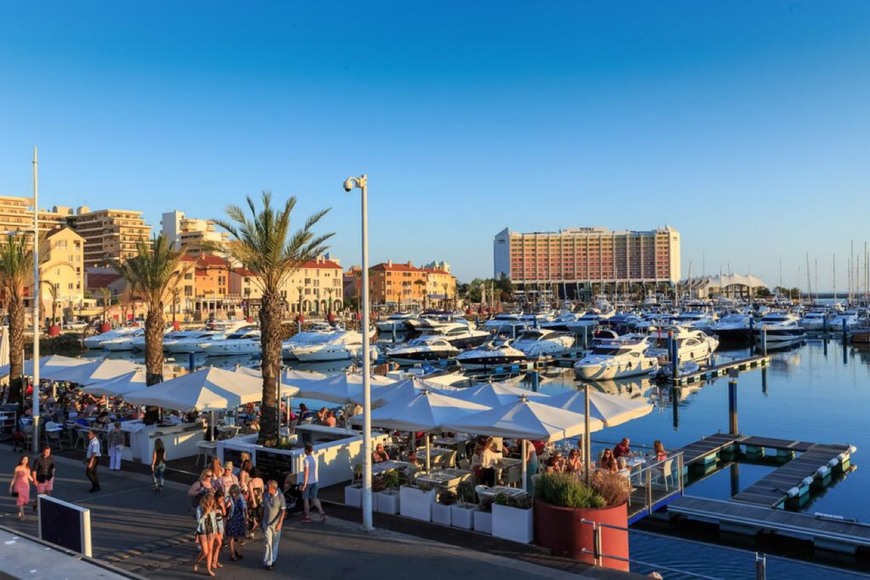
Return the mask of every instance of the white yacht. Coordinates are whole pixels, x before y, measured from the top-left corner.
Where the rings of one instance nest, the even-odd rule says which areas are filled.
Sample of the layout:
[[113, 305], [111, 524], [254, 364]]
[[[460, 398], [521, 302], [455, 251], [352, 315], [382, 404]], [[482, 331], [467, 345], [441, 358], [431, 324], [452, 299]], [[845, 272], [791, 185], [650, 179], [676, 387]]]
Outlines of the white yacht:
[[458, 319], [445, 325], [434, 331], [425, 333], [424, 336], [437, 336], [446, 340], [459, 349], [472, 348], [478, 346], [491, 339], [491, 334], [486, 331], [476, 329], [472, 323], [464, 319]]
[[785, 345], [800, 341], [806, 338], [806, 333], [804, 328], [800, 324], [800, 320], [798, 316], [792, 313], [786, 312], [770, 312], [759, 321], [755, 329], [755, 339], [759, 344], [762, 340], [762, 331], [766, 337], [767, 344], [772, 345]]
[[574, 339], [572, 336], [554, 331], [539, 329], [527, 329], [519, 333], [519, 334], [512, 344], [513, 347], [523, 352], [527, 357], [534, 358], [542, 356], [556, 354], [564, 352], [570, 349], [574, 344]]
[[399, 332], [403, 332], [407, 330], [406, 321], [415, 317], [415, 315], [408, 313], [395, 313], [390, 315], [385, 319], [377, 321], [376, 325], [380, 333], [385, 334], [390, 334], [394, 331]]
[[412, 364], [420, 362], [445, 360], [459, 355], [459, 349], [454, 346], [442, 337], [437, 335], [431, 336], [423, 336], [413, 339], [406, 344], [387, 350], [386, 354], [388, 358], [400, 364]]
[[699, 330], [691, 330], [678, 326], [662, 329], [655, 349], [650, 349], [649, 354], [657, 357], [661, 361], [670, 359], [667, 346], [667, 337], [669, 333], [673, 333], [673, 337], [677, 342], [677, 357], [681, 364], [690, 361], [701, 362], [709, 359], [714, 351], [718, 348], [719, 340], [715, 337], [710, 336]]
[[711, 332], [717, 336], [722, 340], [745, 340], [750, 338], [752, 333], [753, 321], [751, 316], [747, 314], [735, 313], [731, 313], [721, 318], [711, 326]]
[[851, 329], [859, 325], [859, 315], [857, 311], [853, 310], [847, 310], [837, 313], [830, 321], [828, 328], [832, 331], [841, 331], [845, 325], [846, 329]]
[[562, 312], [554, 318], [552, 320], [543, 322], [539, 325], [541, 329], [560, 331], [567, 331], [569, 322], [570, 323], [576, 322], [578, 315], [572, 312]]
[[103, 344], [107, 341], [113, 340], [124, 337], [139, 330], [139, 327], [121, 327], [96, 335], [87, 337], [82, 341], [86, 349], [99, 349], [103, 348]]
[[628, 334], [617, 338], [609, 339], [598, 339], [593, 344], [592, 351], [574, 365], [575, 374], [578, 378], [588, 380], [609, 380], [644, 375], [657, 371], [659, 365], [658, 358], [647, 353], [652, 345], [652, 337], [646, 335]]
[[482, 325], [483, 329], [494, 334], [504, 334], [509, 336], [513, 336], [515, 332], [518, 332], [527, 326], [527, 321], [523, 319], [519, 313], [502, 313], [494, 316], [488, 320]]
[[101, 346], [105, 350], [115, 352], [125, 352], [134, 350], [134, 341], [140, 339], [144, 342], [145, 334], [145, 329], [141, 327], [137, 327], [120, 337], [103, 341]]
[[615, 314], [612, 311], [604, 313], [596, 309], [591, 309], [582, 314], [573, 321], [566, 324], [567, 329], [574, 332], [583, 331], [587, 328], [593, 327], [602, 324]]
[[673, 319], [672, 323], [679, 326], [694, 330], [700, 330], [706, 333], [711, 332], [712, 327], [717, 322], [717, 317], [709, 313], [701, 311], [684, 311], [679, 314]]
[[[363, 343], [362, 333], [355, 331], [341, 331], [334, 334], [332, 338], [325, 341], [303, 345], [298, 345], [293, 349], [293, 353], [297, 359], [303, 362], [316, 362], [346, 360], [361, 358]], [[371, 345], [370, 356], [373, 360], [377, 358], [377, 349]]]
[[511, 346], [510, 341], [490, 341], [472, 349], [463, 352], [457, 355], [456, 359], [463, 368], [474, 370], [484, 370], [492, 367], [509, 365], [526, 361], [527, 359], [525, 353]]
[[241, 328], [221, 339], [205, 341], [199, 344], [199, 348], [211, 357], [222, 356], [247, 355], [257, 354], [261, 352], [261, 334], [259, 328], [255, 326], [246, 326]]
[[282, 342], [282, 358], [292, 360], [297, 358], [295, 353], [296, 349], [318, 344], [326, 343], [341, 335], [345, 330], [341, 327], [334, 327], [326, 323], [319, 323], [306, 330], [299, 332], [288, 339]]
[[819, 331], [828, 328], [832, 328], [830, 322], [832, 318], [828, 311], [824, 310], [815, 309], [813, 310], [809, 310], [800, 320], [800, 324], [805, 330], [812, 331]]

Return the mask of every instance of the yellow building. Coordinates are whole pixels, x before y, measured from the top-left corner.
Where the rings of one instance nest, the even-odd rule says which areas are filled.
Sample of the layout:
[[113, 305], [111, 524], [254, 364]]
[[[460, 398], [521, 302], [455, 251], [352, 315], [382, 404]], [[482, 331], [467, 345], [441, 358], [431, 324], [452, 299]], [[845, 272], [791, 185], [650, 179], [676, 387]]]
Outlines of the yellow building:
[[60, 227], [46, 234], [40, 245], [40, 276], [42, 291], [40, 309], [44, 316], [58, 318], [62, 316], [71, 320], [75, 313], [82, 308], [85, 295], [85, 279], [83, 258], [85, 239], [70, 227]]
[[85, 238], [84, 261], [86, 266], [98, 266], [107, 264], [112, 260], [124, 260], [136, 255], [136, 244], [141, 240], [148, 240], [150, 236], [150, 227], [145, 223], [141, 212], [128, 210], [106, 209], [91, 212], [87, 207], [80, 207], [75, 214], [67, 218], [72, 227]]

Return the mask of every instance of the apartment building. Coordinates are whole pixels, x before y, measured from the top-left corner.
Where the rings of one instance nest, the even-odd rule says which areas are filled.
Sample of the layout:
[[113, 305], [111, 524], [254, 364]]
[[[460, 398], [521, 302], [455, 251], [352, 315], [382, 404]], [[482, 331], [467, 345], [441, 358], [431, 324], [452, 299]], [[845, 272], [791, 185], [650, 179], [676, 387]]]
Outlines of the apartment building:
[[628, 284], [653, 285], [661, 283], [675, 284], [680, 279], [680, 233], [670, 226], [648, 231], [612, 231], [602, 227], [582, 227], [550, 232], [517, 233], [505, 228], [494, 237], [494, 277], [506, 276], [521, 289], [546, 288], [556, 287], [563, 297], [576, 298], [583, 290], [588, 292], [595, 288], [603, 289], [606, 284]]
[[150, 227], [145, 223], [140, 211], [109, 209], [91, 211], [85, 206], [81, 206], [74, 215], [68, 215], [67, 222], [85, 239], [84, 252], [84, 261], [86, 266], [99, 266], [108, 264], [113, 260], [124, 260], [137, 254], [136, 248], [138, 241], [150, 239]]
[[225, 243], [229, 237], [226, 233], [217, 231], [213, 221], [204, 219], [188, 218], [184, 212], [176, 210], [162, 214], [161, 224], [162, 232], [176, 250], [184, 248], [191, 253], [200, 252], [204, 249]]
[[65, 226], [54, 229], [45, 235], [40, 246], [40, 255], [43, 261], [40, 266], [40, 278], [42, 285], [42, 292], [40, 310], [48, 316], [72, 318], [72, 314], [82, 309], [85, 296], [85, 273], [83, 260], [85, 239], [71, 228]]
[[[32, 198], [7, 196], [0, 196], [0, 232], [21, 231], [33, 232], [33, 207]], [[39, 224], [40, 232], [44, 235], [53, 230], [67, 225], [66, 219], [67, 215], [55, 211], [39, 210]]]
[[400, 309], [411, 305], [427, 307], [439, 304], [446, 307], [448, 301], [456, 299], [456, 279], [449, 271], [449, 265], [443, 262], [433, 263], [423, 267], [416, 267], [410, 261], [406, 263], [395, 263], [389, 261], [370, 267], [370, 297], [372, 305]]

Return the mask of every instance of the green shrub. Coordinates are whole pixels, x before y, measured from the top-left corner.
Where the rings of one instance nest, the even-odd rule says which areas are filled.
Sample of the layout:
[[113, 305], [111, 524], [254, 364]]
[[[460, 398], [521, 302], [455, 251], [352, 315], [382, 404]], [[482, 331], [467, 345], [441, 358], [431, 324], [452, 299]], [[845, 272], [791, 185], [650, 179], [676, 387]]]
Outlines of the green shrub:
[[473, 503], [475, 500], [475, 492], [473, 483], [469, 480], [466, 480], [459, 483], [457, 487], [457, 494], [460, 501], [466, 503]]
[[588, 486], [571, 474], [559, 473], [547, 473], [542, 475], [535, 484], [535, 495], [539, 500], [559, 507], [578, 508], [600, 508], [623, 503], [628, 499], [628, 487], [623, 478], [617, 474], [603, 473], [596, 472], [592, 477]]
[[399, 473], [395, 470], [389, 470], [383, 474], [382, 478], [385, 489], [398, 489], [400, 484], [400, 478]]
[[457, 494], [450, 490], [445, 488], [441, 488], [438, 493], [438, 502], [443, 505], [453, 505], [457, 500]]

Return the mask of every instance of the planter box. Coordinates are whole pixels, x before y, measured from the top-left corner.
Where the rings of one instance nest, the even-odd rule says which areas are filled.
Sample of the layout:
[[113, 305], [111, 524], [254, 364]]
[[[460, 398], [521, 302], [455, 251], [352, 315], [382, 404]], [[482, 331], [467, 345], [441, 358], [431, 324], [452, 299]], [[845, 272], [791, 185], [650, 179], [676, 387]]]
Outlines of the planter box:
[[344, 504], [350, 506], [360, 508], [362, 503], [362, 488], [358, 484], [344, 487]]
[[488, 534], [492, 534], [492, 518], [493, 514], [490, 512], [476, 511], [473, 516], [474, 524], [474, 531]]
[[451, 519], [452, 505], [445, 505], [438, 503], [433, 503], [431, 507], [431, 522], [446, 526], [451, 526], [452, 517]]
[[534, 537], [534, 521], [532, 509], [523, 509], [502, 505], [494, 504], [492, 507], [492, 536], [505, 539], [521, 543], [531, 543]]
[[451, 526], [469, 530], [473, 530], [473, 515], [478, 509], [476, 505], [470, 504], [466, 505], [462, 504], [457, 504], [450, 506], [451, 514]]
[[374, 508], [380, 513], [384, 513], [394, 515], [399, 513], [400, 507], [400, 496], [398, 490], [390, 490], [388, 491], [378, 492], [372, 495], [376, 500]]
[[[534, 539], [537, 544], [550, 550], [552, 555], [571, 558], [592, 565], [593, 535], [591, 524], [582, 524], [581, 520], [593, 521], [620, 529], [609, 527], [602, 528], [601, 553], [626, 559], [624, 561], [606, 557], [602, 558], [602, 566], [629, 572], [629, 549], [627, 508], [625, 503], [607, 508], [590, 508], [584, 509], [553, 506], [536, 499], [534, 503]], [[589, 554], [582, 553], [583, 549], [590, 550]]]
[[431, 510], [436, 498], [436, 490], [424, 491], [415, 487], [403, 486], [400, 489], [400, 513], [402, 516], [427, 522], [431, 521]]

